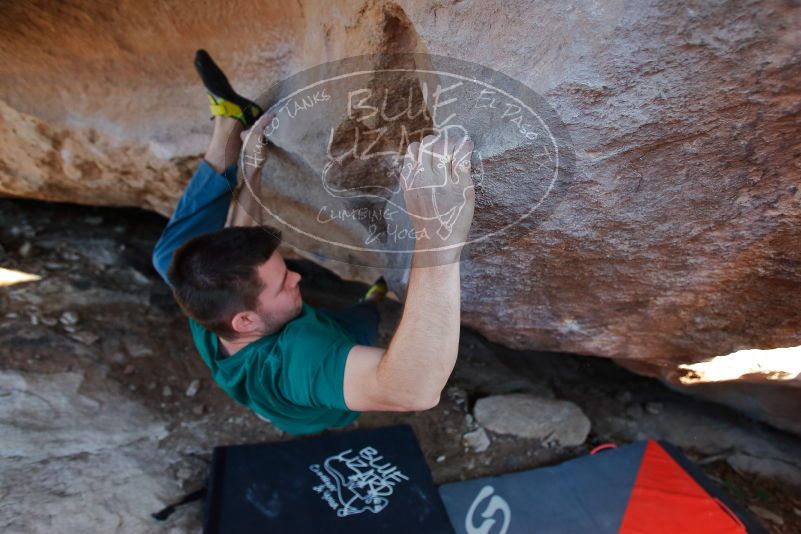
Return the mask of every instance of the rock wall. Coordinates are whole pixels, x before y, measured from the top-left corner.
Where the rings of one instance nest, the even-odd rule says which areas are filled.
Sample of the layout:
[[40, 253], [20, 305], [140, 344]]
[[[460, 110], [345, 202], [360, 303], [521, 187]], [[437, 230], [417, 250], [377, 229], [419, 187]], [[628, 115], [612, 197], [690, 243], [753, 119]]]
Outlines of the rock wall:
[[[506, 346], [614, 357], [637, 371], [677, 380], [679, 365], [751, 348], [801, 346], [801, 119], [801, 8], [797, 3], [774, 0], [733, 2], [635, 2], [415, 1], [269, 2], [241, 1], [154, 4], [149, 8], [141, 2], [13, 4], [0, 13], [0, 194], [91, 204], [137, 206], [169, 214], [210, 136], [205, 98], [190, 61], [196, 47], [210, 50], [245, 94], [259, 94], [266, 86], [307, 67], [348, 56], [376, 52], [429, 52], [478, 62], [518, 79], [545, 97], [560, 115], [575, 145], [576, 167], [568, 195], [545, 222], [518, 228], [511, 247], [463, 265], [463, 322]], [[765, 369], [746, 378], [798, 384], [797, 376]], [[332, 270], [368, 280], [370, 273], [331, 263]]]

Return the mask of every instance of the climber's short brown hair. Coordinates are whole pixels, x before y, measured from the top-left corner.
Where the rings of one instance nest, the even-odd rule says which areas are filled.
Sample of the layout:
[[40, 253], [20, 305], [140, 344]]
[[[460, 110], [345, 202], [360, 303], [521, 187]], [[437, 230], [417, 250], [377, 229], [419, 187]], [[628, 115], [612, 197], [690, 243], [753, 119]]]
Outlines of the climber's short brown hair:
[[269, 226], [251, 227], [230, 227], [191, 238], [175, 251], [168, 272], [168, 277], [176, 300], [186, 314], [207, 329], [224, 338], [235, 338], [238, 334], [231, 328], [231, 321], [238, 312], [257, 309], [259, 296], [264, 287], [256, 269], [270, 258], [281, 242], [281, 232]]

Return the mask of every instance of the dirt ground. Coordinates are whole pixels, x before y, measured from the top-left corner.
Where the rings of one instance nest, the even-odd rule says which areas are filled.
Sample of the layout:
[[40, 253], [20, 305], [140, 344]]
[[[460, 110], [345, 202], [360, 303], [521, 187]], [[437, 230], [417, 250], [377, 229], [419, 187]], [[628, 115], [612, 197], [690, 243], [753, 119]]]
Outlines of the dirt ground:
[[[65, 431], [44, 420], [19, 432], [24, 451], [0, 445], [0, 459], [7, 467], [0, 469], [0, 527], [5, 531], [61, 531], [55, 515], [75, 499], [86, 499], [81, 483], [103, 488], [100, 477], [83, 470], [69, 492], [52, 485], [52, 473], [65, 473], [89, 455], [124, 449], [155, 482], [140, 481], [136, 466], [128, 476], [158, 493], [99, 519], [113, 531], [181, 532], [198, 530], [202, 516], [201, 502], [186, 504], [160, 523], [149, 515], [203, 485], [212, 448], [217, 445], [295, 439], [260, 420], [228, 398], [214, 383], [192, 344], [187, 324], [164, 284], [150, 265], [150, 252], [166, 221], [157, 215], [133, 209], [92, 208], [0, 198], [0, 267], [40, 275], [42, 279], [0, 288], [0, 372], [31, 384], [40, 377], [80, 377], [80, 386], [73, 395], [114, 399], [111, 403], [128, 406], [156, 429], [137, 437], [96, 445], [89, 429], [76, 449], [73, 436], [54, 444], [50, 436]], [[409, 414], [365, 414], [352, 426], [365, 428], [406, 422], [414, 428], [436, 484], [548, 465], [586, 454], [595, 445], [611, 441], [620, 444], [648, 438], [671, 440], [738, 501], [750, 508], [771, 532], [801, 532], [801, 441], [727, 409], [677, 394], [655, 380], [636, 376], [603, 359], [561, 354], [511, 351], [463, 328], [459, 361], [441, 403], [431, 411]], [[490, 433], [491, 446], [482, 453], [464, 445], [462, 436], [476, 426], [471, 414], [475, 401], [487, 395], [526, 392], [573, 401], [587, 414], [593, 425], [586, 443], [577, 447], [547, 446], [532, 440]], [[292, 267], [301, 273], [303, 298], [311, 305], [334, 308], [354, 302], [366, 286], [343, 281], [309, 262], [292, 262]], [[382, 308], [382, 344], [387, 343], [401, 314], [400, 304], [384, 300]], [[95, 496], [77, 512], [70, 525], [88, 525]], [[27, 411], [5, 411], [6, 424], [18, 430]], [[26, 485], [27, 475], [32, 477], [26, 493], [11, 483]], [[0, 402], [13, 394], [0, 386]]]

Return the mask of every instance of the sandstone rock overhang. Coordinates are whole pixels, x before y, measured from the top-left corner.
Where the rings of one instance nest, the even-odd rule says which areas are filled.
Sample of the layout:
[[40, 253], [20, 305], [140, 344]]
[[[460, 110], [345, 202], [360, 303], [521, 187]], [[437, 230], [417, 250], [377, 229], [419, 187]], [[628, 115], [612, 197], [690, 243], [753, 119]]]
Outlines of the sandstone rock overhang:
[[[543, 95], [565, 123], [576, 151], [575, 172], [570, 190], [546, 220], [520, 225], [507, 247], [463, 265], [463, 321], [492, 340], [515, 348], [560, 351], [614, 358], [639, 371], [677, 380], [680, 366], [743, 350], [801, 346], [801, 129], [799, 95], [801, 91], [801, 6], [775, 0], [717, 5], [606, 2], [602, 5], [487, 1], [444, 6], [436, 2], [401, 5], [388, 1], [298, 2], [294, 3], [239, 0], [222, 14], [211, 3], [162, 5], [162, 13], [129, 4], [14, 4], [0, 12], [0, 194], [77, 203], [143, 207], [168, 215], [202, 152], [208, 133], [204, 95], [190, 64], [193, 51], [200, 45], [212, 51], [245, 93], [258, 94], [266, 86], [307, 67], [348, 56], [379, 52], [426, 52], [466, 59], [497, 69]], [[371, 280], [375, 272], [333, 262], [325, 265], [347, 277]], [[748, 379], [770, 380], [770, 373], [749, 374]]]

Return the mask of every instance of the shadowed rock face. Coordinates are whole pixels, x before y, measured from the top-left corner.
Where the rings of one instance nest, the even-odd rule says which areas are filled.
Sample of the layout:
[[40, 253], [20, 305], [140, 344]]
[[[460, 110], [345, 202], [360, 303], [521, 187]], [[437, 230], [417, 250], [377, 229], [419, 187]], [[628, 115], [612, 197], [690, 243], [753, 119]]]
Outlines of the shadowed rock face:
[[[144, 207], [169, 215], [210, 134], [204, 94], [190, 63], [194, 49], [203, 46], [214, 55], [245, 94], [256, 95], [275, 82], [307, 67], [344, 57], [377, 52], [426, 52], [475, 61], [515, 78], [545, 97], [567, 127], [575, 148], [576, 162], [569, 189], [547, 219], [521, 223], [498, 251], [463, 263], [463, 322], [503, 345], [612, 357], [640, 372], [678, 380], [677, 365], [749, 348], [801, 346], [801, 98], [801, 7], [780, 1], [718, 3], [604, 2], [602, 8], [590, 3], [462, 2], [447, 7], [438, 2], [262, 2], [229, 1], [223, 13], [211, 2], [149, 10], [133, 1], [107, 8], [87, 2], [79, 8], [54, 2], [48, 7], [9, 6], [0, 13], [0, 193], [41, 199]], [[512, 180], [527, 168], [526, 155], [510, 150], [487, 161], [487, 176]], [[477, 224], [492, 225], [509, 218], [501, 202], [476, 215]], [[332, 262], [326, 266], [348, 277], [371, 279], [374, 271]], [[779, 376], [786, 385], [799, 379], [769, 370], [747, 376], [756, 381]], [[268, 180], [265, 197], [282, 194]], [[297, 213], [316, 211], [299, 201]]]

